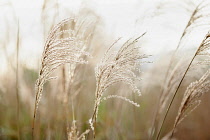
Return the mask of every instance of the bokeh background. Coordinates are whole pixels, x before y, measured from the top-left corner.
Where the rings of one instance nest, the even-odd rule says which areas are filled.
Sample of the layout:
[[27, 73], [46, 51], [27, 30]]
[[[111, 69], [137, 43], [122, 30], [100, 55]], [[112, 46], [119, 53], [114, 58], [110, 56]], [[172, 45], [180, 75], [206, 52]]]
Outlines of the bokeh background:
[[[95, 87], [95, 80], [94, 69], [106, 50], [117, 38], [122, 37], [120, 44], [129, 39], [140, 35], [146, 31], [146, 35], [138, 43], [141, 47], [141, 52], [152, 56], [147, 60], [154, 62], [144, 64], [141, 68], [143, 72], [140, 76], [144, 79], [138, 84], [143, 96], [139, 97], [132, 93], [126, 85], [122, 84], [118, 84], [111, 87], [106, 93], [108, 95], [113, 93], [125, 96], [140, 104], [139, 109], [123, 101], [115, 99], [111, 99], [101, 104], [99, 114], [96, 140], [121, 140], [125, 139], [134, 140], [144, 140], [148, 139], [151, 132], [152, 122], [161, 90], [164, 85], [164, 78], [170, 58], [177, 47], [181, 35], [191, 15], [189, 8], [195, 8], [186, 0], [119, 0], [52, 0], [0, 0], [0, 104], [0, 140], [15, 140], [19, 138], [25, 140], [31, 139], [31, 130], [35, 97], [35, 84], [41, 63], [41, 58], [45, 40], [51, 28], [57, 23], [65, 18], [70, 17], [95, 21], [95, 27], [90, 46], [90, 52], [93, 57], [89, 59], [89, 64], [81, 66], [78, 70], [76, 79], [77, 83], [73, 89], [73, 93], [79, 91], [72, 102], [74, 106], [77, 127], [80, 132], [82, 132], [89, 127], [88, 121], [93, 111]], [[39, 114], [37, 120], [37, 124], [36, 139], [67, 139], [65, 127], [64, 112], [62, 101], [61, 86], [61, 79], [60, 78], [47, 83], [44, 88], [43, 95], [39, 108]], [[210, 139], [210, 122], [209, 118], [210, 112], [209, 94], [208, 93], [203, 96], [201, 105], [178, 126], [177, 131], [174, 136], [175, 139], [189, 140], [206, 140]], [[210, 28], [200, 28], [191, 32], [184, 40], [177, 54], [175, 61], [177, 62], [184, 61], [180, 69], [186, 68], [187, 64], [209, 29]], [[200, 78], [204, 73], [208, 66], [197, 66], [191, 69], [180, 89], [174, 102], [168, 118], [164, 127], [162, 136], [167, 135], [172, 127], [184, 92], [190, 83]], [[72, 121], [72, 113], [67, 117]], [[59, 75], [59, 70], [55, 72]], [[71, 106], [68, 111], [72, 111]], [[17, 106], [19, 101], [19, 109]]]

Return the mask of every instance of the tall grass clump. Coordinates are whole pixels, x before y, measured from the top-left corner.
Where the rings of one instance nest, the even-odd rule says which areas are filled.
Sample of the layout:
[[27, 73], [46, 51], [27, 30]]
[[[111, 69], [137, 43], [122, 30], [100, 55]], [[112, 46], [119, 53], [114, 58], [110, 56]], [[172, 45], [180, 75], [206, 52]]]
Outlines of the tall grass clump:
[[[175, 59], [177, 54], [180, 47], [184, 45], [184, 43], [188, 40], [190, 35], [194, 32], [199, 31], [203, 31], [210, 27], [210, 22], [209, 18], [210, 14], [209, 7], [209, 2], [206, 0], [201, 0], [196, 2], [190, 1], [186, 1], [176, 2], [180, 4], [178, 5], [183, 5], [184, 8], [189, 14], [190, 15], [186, 25], [183, 30], [179, 39], [175, 50], [169, 59], [169, 64], [167, 68], [160, 95], [156, 111], [154, 117], [152, 127], [152, 131], [150, 135], [150, 139], [153, 134], [154, 131], [159, 129], [159, 122], [161, 114], [163, 113], [168, 104], [170, 97], [174, 95], [172, 94], [175, 93], [175, 90], [172, 92], [171, 88], [172, 86], [174, 90], [178, 86], [182, 78], [179, 78], [173, 74], [175, 74], [181, 73], [179, 75], [181, 76], [178, 77], [182, 77], [181, 75], [183, 75], [185, 71], [186, 70], [177, 66], [181, 64], [175, 64]], [[160, 7], [161, 8], [157, 10], [162, 10], [165, 8], [164, 6]], [[177, 81], [173, 83], [169, 83], [172, 81]], [[172, 66], [175, 65], [173, 69]], [[179, 73], [174, 73], [176, 71]], [[161, 124], [160, 122], [160, 126], [161, 128]]]
[[118, 51], [113, 51], [113, 47], [118, 41], [118, 40], [111, 45], [107, 50], [104, 55], [104, 56], [101, 61], [97, 66], [95, 69], [96, 83], [95, 99], [94, 112], [91, 119], [89, 120], [90, 126], [93, 131], [94, 138], [95, 136], [96, 123], [98, 114], [99, 107], [102, 100], [108, 100], [106, 99], [116, 98], [124, 100], [136, 106], [137, 107], [141, 106], [140, 105], [129, 99], [123, 96], [115, 95], [109, 95], [104, 97], [104, 94], [107, 89], [111, 86], [117, 83], [122, 82], [130, 86], [131, 90], [135, 93], [137, 93], [140, 97], [141, 93], [140, 91], [135, 83], [136, 81], [141, 80], [137, 75], [137, 72], [140, 72], [139, 67], [140, 69], [140, 65], [143, 63], [141, 60], [148, 57], [148, 55], [142, 54], [140, 52], [140, 47], [135, 45], [138, 41], [145, 33], [144, 34], [137, 38], [133, 40], [131, 40], [131, 39], [127, 41], [120, 47]]
[[[147, 38], [142, 40], [146, 33], [134, 38], [121, 42], [120, 38], [114, 42], [110, 46], [108, 45], [113, 38], [106, 30], [101, 19], [108, 19], [99, 17], [94, 11], [85, 8], [86, 3], [82, 4], [83, 9], [76, 15], [73, 15], [62, 1], [54, 0], [43, 0], [42, 8], [40, 7], [41, 17], [40, 22], [43, 26], [38, 25], [35, 21], [31, 27], [42, 28], [39, 33], [45, 35], [42, 37], [45, 41], [43, 47], [43, 51], [38, 72], [31, 61], [36, 57], [24, 60], [25, 54], [30, 52], [25, 46], [23, 33], [28, 29], [18, 25], [17, 32], [15, 27], [15, 33], [9, 30], [11, 22], [2, 28], [8, 29], [3, 40], [2, 51], [2, 68], [0, 78], [1, 82], [0, 87], [0, 139], [31, 139], [31, 128], [32, 130], [32, 139], [56, 139], [77, 140], [100, 139], [147, 139], [152, 140], [167, 139], [208, 139], [209, 134], [208, 130], [209, 120], [208, 115], [210, 112], [207, 105], [210, 105], [207, 99], [201, 100], [210, 90], [210, 32], [206, 33], [210, 28], [210, 5], [209, 0], [176, 0], [172, 1], [162, 0], [158, 5], [156, 13], [160, 12], [166, 8], [162, 13], [168, 16], [166, 19], [167, 27], [162, 23], [159, 24], [150, 22], [147, 26], [152, 26], [151, 31], [157, 25], [158, 28], [164, 26], [163, 32], [158, 29], [158, 33], [148, 33], [151, 40]], [[146, 45], [154, 45], [158, 55], [151, 58], [142, 51]], [[145, 63], [149, 63], [148, 58], [156, 62], [155, 66], [141, 66]], [[173, 14], [180, 15], [177, 19], [186, 19], [180, 27], [176, 26], [183, 21], [175, 20]], [[194, 122], [186, 122], [184, 127], [179, 127], [181, 123], [185, 120], [187, 116]], [[173, 33], [161, 39], [161, 35], [165, 35], [170, 32], [171, 27], [178, 30]], [[198, 114], [191, 114], [192, 118], [189, 116], [198, 106], [203, 104], [202, 109], [197, 109]], [[160, 49], [158, 43], [168, 42], [165, 44], [167, 48]], [[73, 17], [65, 19], [58, 23], [57, 21], [67, 15]], [[33, 117], [31, 113], [31, 106], [23, 106], [27, 103], [33, 106]], [[10, 37], [10, 33], [14, 35], [14, 43]], [[175, 50], [167, 52], [173, 45]], [[198, 43], [194, 49], [193, 43]], [[173, 39], [177, 43], [170, 43]], [[146, 51], [154, 51], [149, 48]], [[162, 58], [158, 62], [156, 58]], [[10, 75], [4, 74], [5, 72], [10, 73]], [[145, 4], [142, 0], [139, 3]], [[184, 47], [189, 47], [185, 50], [184, 51]], [[202, 115], [199, 113], [204, 110]], [[205, 37], [199, 34], [205, 34]], [[35, 92], [33, 89], [35, 83]], [[144, 96], [140, 97], [142, 92]], [[105, 50], [104, 46], [108, 46]], [[5, 64], [10, 66], [5, 67]]]
[[203, 95], [203, 94], [208, 92], [210, 88], [210, 80], [206, 80], [208, 79], [210, 74], [210, 70], [208, 70], [199, 80], [191, 83], [187, 88], [184, 94], [181, 104], [179, 108], [178, 114], [175, 121], [174, 126], [172, 130], [171, 138], [173, 137], [174, 131], [178, 124], [180, 124], [185, 117], [190, 113], [200, 104], [201, 100], [198, 99]]
[[[62, 66], [62, 75], [61, 79], [62, 83], [62, 91], [64, 95], [63, 98], [64, 108], [65, 112], [67, 133], [71, 132], [69, 125], [70, 125], [70, 121], [68, 117], [70, 113], [69, 110], [69, 105], [71, 102], [72, 115], [73, 121], [77, 121], [75, 119], [76, 117], [74, 111], [75, 110], [74, 103], [74, 99], [78, 94], [81, 90], [82, 84], [78, 79], [77, 81], [77, 74], [78, 76], [81, 68], [81, 63], [75, 62], [73, 62]], [[71, 37], [75, 38], [79, 38], [79, 39], [84, 41], [84, 44], [80, 47], [81, 51], [89, 51], [90, 49], [90, 45], [91, 37], [94, 31], [95, 26], [95, 21], [87, 18], [79, 18], [78, 16], [77, 20], [72, 21], [72, 23], [68, 25], [72, 30]], [[81, 55], [80, 58], [85, 59], [83, 60], [87, 59], [87, 55]], [[76, 87], [79, 88], [75, 91], [73, 90], [75, 86]], [[69, 27], [63, 27], [63, 29], [67, 28]], [[61, 36], [61, 38], [63, 37], [65, 36]]]
[[[50, 32], [45, 44], [41, 62], [41, 67], [39, 72], [39, 76], [36, 82], [36, 90], [35, 88], [36, 95], [34, 112], [34, 116], [32, 130], [34, 134], [34, 128], [36, 116], [43, 89], [44, 84], [48, 81], [57, 78], [52, 76], [52, 73], [61, 66], [67, 64], [71, 63], [75, 63], [86, 64], [87, 62], [84, 58], [84, 56], [90, 56], [90, 54], [85, 51], [83, 47], [86, 45], [86, 40], [82, 40], [77, 36], [71, 36], [74, 32], [72, 29], [62, 30], [62, 27], [75, 19], [71, 18], [68, 18], [63, 20], [54, 27]], [[60, 38], [63, 34], [68, 35], [61, 38]]]
[[[209, 47], [210, 36], [210, 32], [208, 32], [200, 45], [196, 51], [191, 59], [191, 60], [186, 69], [187, 70], [185, 70], [180, 82], [179, 83], [177, 88], [176, 89], [171, 101], [170, 102], [170, 103], [166, 111], [166, 113], [164, 117], [163, 122], [162, 121], [161, 126], [159, 132], [157, 136], [157, 139], [159, 139], [162, 128], [167, 116], [172, 104], [177, 93], [180, 88], [181, 85], [186, 76], [186, 75], [191, 67], [193, 62], [196, 57], [196, 56], [205, 55], [208, 57], [209, 57], [209, 51], [208, 53], [210, 46]], [[204, 61], [207, 62], [209, 62], [209, 60]], [[200, 62], [201, 64], [203, 63], [201, 62]]]
[[[201, 101], [199, 99], [203, 94], [208, 92], [210, 88], [210, 82], [208, 79], [210, 74], [210, 70], [208, 69], [206, 73], [197, 81], [191, 83], [187, 88], [184, 94], [181, 104], [179, 108], [178, 114], [176, 118], [172, 132], [171, 137], [173, 137], [174, 131], [178, 124], [191, 112], [199, 105]], [[210, 33], [208, 33], [201, 44], [197, 51], [195, 56], [205, 56], [208, 58], [203, 61], [200, 61], [196, 64], [199, 65], [208, 65], [209, 67], [210, 61], [209, 57], [210, 57], [209, 51], [210, 47]]]
[[20, 40], [19, 25], [19, 20], [18, 22], [17, 35], [16, 50], [16, 90], [17, 106], [17, 121], [18, 125], [17, 123], [18, 131], [18, 140], [20, 140], [20, 102], [19, 87], [19, 50]]

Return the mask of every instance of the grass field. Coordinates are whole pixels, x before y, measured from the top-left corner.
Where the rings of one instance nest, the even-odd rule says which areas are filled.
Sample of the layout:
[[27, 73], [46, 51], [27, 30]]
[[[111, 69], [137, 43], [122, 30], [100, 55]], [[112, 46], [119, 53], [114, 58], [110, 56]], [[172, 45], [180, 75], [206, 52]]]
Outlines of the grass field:
[[[127, 9], [119, 9], [125, 6], [126, 2], [119, 2], [95, 3], [108, 11], [110, 7], [113, 21], [107, 21], [105, 12], [101, 14], [96, 8], [86, 5], [93, 5], [93, 1], [80, 2], [81, 6], [77, 9], [64, 7], [70, 3], [57, 0], [43, 0], [37, 9], [36, 5], [31, 7], [39, 17], [31, 14], [31, 19], [24, 18], [23, 13], [14, 1], [0, 1], [1, 12], [0, 23], [0, 30], [2, 30], [0, 38], [0, 140], [93, 140], [177, 140], [210, 140], [209, 126], [210, 88], [210, 58], [210, 10], [210, 0], [199, 1], [181, 0], [175, 1], [171, 0], [159, 1], [133, 1], [127, 5]], [[147, 5], [144, 10], [139, 10], [139, 16], [130, 15], [131, 19], [135, 19], [135, 26], [129, 23], [129, 16], [125, 18], [125, 23], [119, 24], [122, 18], [119, 13], [119, 18], [114, 19], [117, 13], [128, 11], [135, 7], [133, 11], [142, 8], [141, 4]], [[114, 24], [115, 30], [106, 24]], [[126, 36], [117, 36], [121, 33]], [[127, 24], [133, 27], [123, 26]]]

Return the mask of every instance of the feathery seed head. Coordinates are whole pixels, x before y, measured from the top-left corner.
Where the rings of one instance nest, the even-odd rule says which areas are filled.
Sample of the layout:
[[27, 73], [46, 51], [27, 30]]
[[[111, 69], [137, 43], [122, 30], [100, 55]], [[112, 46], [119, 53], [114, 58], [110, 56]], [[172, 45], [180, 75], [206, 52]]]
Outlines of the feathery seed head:
[[[61, 66], [69, 63], [70, 64], [74, 64], [78, 63], [82, 64], [86, 64], [88, 62], [83, 58], [86, 56], [90, 56], [90, 54], [85, 51], [87, 46], [87, 41], [89, 40], [89, 36], [86, 32], [86, 29], [90, 26], [89, 24], [91, 23], [84, 25], [85, 20], [81, 23], [75, 23], [78, 21], [72, 18], [68, 18], [63, 20], [54, 27], [50, 32], [48, 37], [45, 43], [44, 49], [42, 57], [42, 62], [41, 68], [39, 73], [39, 77], [36, 82], [36, 94], [35, 113], [36, 116], [36, 110], [38, 109], [38, 105], [42, 94], [43, 86], [48, 80], [54, 79], [54, 77], [50, 77], [53, 72]], [[68, 29], [64, 30], [63, 27], [69, 23], [71, 23], [74, 25], [72, 29]]]
[[210, 81], [206, 79], [208, 78], [210, 74], [210, 70], [208, 70], [201, 78], [201, 79], [192, 83], [188, 86], [186, 91], [185, 91], [183, 99], [180, 106], [178, 114], [176, 118], [175, 125], [174, 123], [174, 128], [191, 112], [199, 105], [201, 101], [199, 99], [202, 95], [210, 90]]
[[112, 98], [116, 98], [124, 100], [138, 107], [140, 105], [136, 103], [125, 97], [116, 95], [110, 95], [102, 99], [102, 97], [105, 91], [111, 86], [117, 83], [122, 82], [130, 86], [133, 92], [137, 93], [140, 97], [141, 93], [136, 84], [137, 79], [138, 80], [142, 80], [137, 76], [137, 72], [139, 72], [140, 65], [143, 63], [141, 60], [150, 56], [143, 54], [140, 53], [139, 48], [141, 48], [135, 45], [135, 44], [145, 33], [143, 35], [133, 40], [130, 39], [123, 44], [119, 49], [118, 51], [114, 51], [112, 50], [114, 45], [119, 41], [119, 39], [112, 44], [107, 50], [104, 55], [104, 56], [101, 61], [97, 66], [95, 69], [96, 82], [95, 103], [94, 109], [94, 113], [92, 117], [89, 122], [91, 127], [93, 131], [94, 129], [93, 124], [93, 120], [95, 124], [96, 122], [98, 112], [98, 108], [102, 100], [106, 100]]

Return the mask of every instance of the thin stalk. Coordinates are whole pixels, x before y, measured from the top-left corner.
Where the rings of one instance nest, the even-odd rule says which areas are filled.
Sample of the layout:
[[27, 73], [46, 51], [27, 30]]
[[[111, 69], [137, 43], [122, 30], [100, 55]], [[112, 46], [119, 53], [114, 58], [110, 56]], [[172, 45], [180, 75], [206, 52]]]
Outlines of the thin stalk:
[[[98, 107], [95, 103], [96, 107], [95, 105], [94, 111], [92, 117], [92, 121], [94, 124], [93, 136], [95, 140], [95, 136], [96, 122], [96, 114]], [[98, 85], [97, 87], [95, 95], [96, 93], [97, 95], [97, 97], [95, 101], [96, 102], [98, 98]], [[94, 119], [94, 123], [93, 121]]]
[[66, 133], [67, 135], [69, 130], [69, 126], [68, 115], [69, 117], [68, 106], [69, 100], [68, 93], [66, 85], [68, 85], [65, 83], [68, 83], [66, 79], [66, 68], [64, 65], [62, 68], [62, 91], [64, 95], [63, 98], [64, 110], [65, 114], [66, 128]]
[[[170, 61], [166, 74], [164, 79], [164, 83], [165, 83], [169, 74], [169, 71], [171, 67], [172, 63], [173, 60], [178, 50], [181, 45], [182, 40], [186, 33], [188, 28], [191, 24], [192, 21], [194, 17], [197, 12], [198, 8], [202, 2], [196, 6], [189, 19], [188, 22], [185, 27], [183, 32], [182, 33], [181, 37], [180, 38], [177, 46], [175, 51], [172, 55], [172, 57], [170, 57]], [[151, 131], [149, 139], [152, 139], [152, 134], [154, 133], [152, 133], [155, 128], [154, 128], [157, 122], [158, 109], [160, 105], [160, 102], [158, 102], [157, 108], [155, 112], [155, 113], [154, 117], [155, 116], [152, 122], [152, 131]], [[161, 91], [161, 93], [160, 98], [163, 93], [164, 92], [164, 88], [162, 86]]]
[[37, 94], [38, 95], [37, 93], [40, 91], [37, 90], [36, 94], [36, 98], [34, 108], [34, 112], [32, 126], [32, 140], [34, 140], [34, 134], [35, 122], [37, 110], [36, 107], [36, 101], [38, 98]]
[[208, 37], [208, 35], [207, 35], [202, 42], [198, 48], [193, 56], [193, 57], [190, 62], [181, 80], [174, 94], [170, 103], [168, 107], [162, 123], [160, 129], [158, 133], [158, 135], [156, 139], [158, 140], [160, 137], [161, 132], [164, 124], [167, 117], [172, 104], [175, 98], [175, 96], [176, 96], [179, 89], [188, 71], [189, 70], [192, 63], [197, 55], [198, 52], [200, 48], [203, 44], [204, 42]]
[[[34, 135], [35, 122], [37, 110], [36, 109], [36, 103], [38, 96], [37, 97], [38, 93], [37, 95], [38, 91], [36, 91], [36, 95], [35, 93], [36, 97], [35, 98], [34, 111], [33, 115], [32, 128], [32, 140], [36, 139], [34, 137]], [[43, 21], [43, 32], [44, 40], [46, 40], [45, 27], [44, 15], [44, 11], [46, 7], [46, 0], [43, 1], [42, 10], [41, 14], [42, 14], [41, 20]]]
[[[133, 127], [135, 136], [136, 139], [137, 137], [137, 133], [138, 135], [136, 122], [138, 122], [136, 116], [136, 106], [133, 106], [133, 113], [134, 117], [133, 115], [134, 119], [134, 123]], [[136, 102], [135, 98], [135, 94], [133, 94], [132, 97], [134, 102]]]
[[72, 100], [72, 112], [73, 122], [75, 119], [75, 115], [73, 102], [73, 97]]
[[179, 89], [188, 71], [196, 55], [194, 55], [192, 59], [185, 72], [176, 90], [174, 95], [173, 96], [171, 101], [168, 107], [165, 115], [162, 123], [157, 137], [157, 140], [159, 139], [161, 131], [162, 131], [163, 125], [165, 121], [169, 111], [172, 104]]
[[[182, 39], [184, 36], [191, 20], [193, 16], [193, 14], [192, 14], [190, 19], [187, 25], [186, 25], [184, 30], [179, 40], [177, 47], [175, 51], [170, 58], [170, 60], [168, 68], [166, 72], [165, 78], [164, 79], [164, 83], [165, 83], [169, 74], [170, 69], [172, 65], [172, 61], [173, 61], [176, 54], [181, 44]], [[157, 109], [155, 109], [155, 113], [154, 117], [155, 116], [152, 122], [153, 122], [152, 125], [152, 131], [151, 131], [149, 139], [152, 139], [152, 134], [154, 133], [152, 133], [155, 128], [154, 128], [157, 123], [158, 109], [160, 105], [160, 99], [159, 97], [159, 103], [158, 101]], [[159, 96], [161, 97], [164, 91], [163, 85], [161, 88], [161, 95]]]
[[72, 116], [74, 122], [75, 120], [75, 114], [73, 101], [73, 96], [71, 99], [72, 103], [71, 101], [72, 105]]
[[177, 125], [178, 124], [175, 124], [174, 129], [173, 128], [170, 138], [169, 136], [169, 140], [171, 140], [174, 134], [175, 129]]
[[19, 93], [19, 75], [18, 77], [19, 73], [19, 38], [20, 40], [19, 35], [19, 20], [18, 22], [18, 26], [17, 35], [16, 50], [16, 92], [17, 106], [17, 122], [18, 136], [18, 140], [20, 140], [20, 115], [19, 117], [20, 113], [20, 108]]
[[[98, 96], [100, 96], [99, 93], [99, 87], [101, 79], [101, 76], [99, 78], [98, 84], [96, 86], [95, 96], [96, 96], [95, 98], [95, 102], [94, 111], [91, 119], [94, 124], [93, 136], [95, 140], [95, 136], [96, 122], [96, 116], [97, 114], [96, 113], [98, 109], [98, 107], [97, 102], [100, 97]], [[101, 75], [104, 73], [104, 71], [103, 71]], [[94, 123], [93, 121], [94, 119]]]
[[69, 65], [68, 76], [69, 74], [68, 80], [66, 80], [66, 75], [64, 71], [66, 71], [66, 67], [63, 67], [63, 79], [65, 79], [64, 82], [64, 86], [65, 84], [66, 86], [64, 89], [64, 95], [65, 93], [64, 99], [64, 103], [66, 115], [65, 114], [66, 118], [65, 117], [66, 121], [66, 125], [67, 135], [69, 131], [70, 130], [69, 125], [70, 122], [68, 117], [69, 115], [69, 111], [68, 106], [69, 108], [69, 101], [71, 97], [71, 102], [72, 114], [72, 118], [74, 122], [76, 118], [75, 116], [73, 97], [72, 93], [71, 92], [72, 86], [74, 79], [75, 72], [76, 68], [72, 71], [71, 72], [71, 68], [73, 64], [71, 64]]

